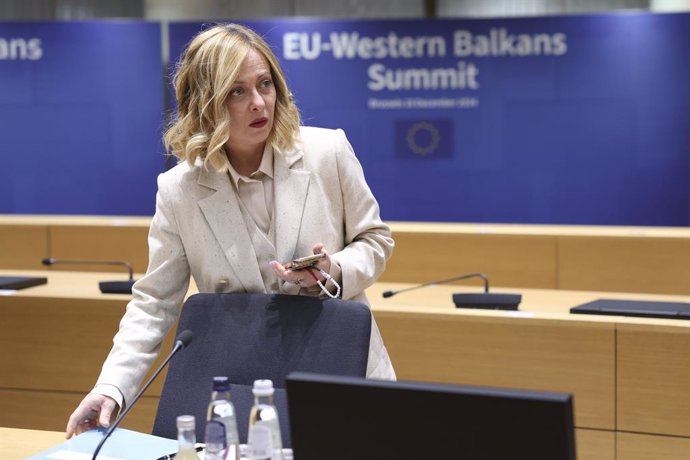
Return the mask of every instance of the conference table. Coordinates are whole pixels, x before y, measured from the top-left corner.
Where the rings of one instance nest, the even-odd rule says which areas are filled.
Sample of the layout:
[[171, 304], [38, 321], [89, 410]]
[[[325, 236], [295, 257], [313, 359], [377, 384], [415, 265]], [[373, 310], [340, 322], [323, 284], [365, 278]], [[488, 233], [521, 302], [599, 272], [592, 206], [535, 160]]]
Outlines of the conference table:
[[[690, 328], [690, 321], [612, 316], [570, 315], [569, 308], [599, 298], [690, 302], [690, 296], [515, 288], [493, 288], [493, 292], [520, 293], [523, 299], [518, 311], [456, 309], [451, 301], [453, 292], [477, 292], [479, 286], [457, 285], [437, 285], [382, 298], [383, 291], [405, 289], [412, 284], [380, 282], [367, 289], [372, 309], [400, 380], [406, 380], [567, 392], [573, 394], [578, 455], [580, 460], [618, 460], [687, 459], [690, 448]], [[0, 426], [57, 431], [63, 430], [68, 414], [94, 383], [130, 296], [98, 292], [98, 281], [113, 278], [113, 273], [84, 272], [0, 270], [0, 274], [47, 276], [48, 284], [0, 294], [0, 348], [0, 368], [12, 371], [0, 373]], [[122, 426], [138, 431], [149, 432], [165, 375], [160, 376]], [[170, 349], [172, 334], [168, 335], [162, 349]]]
[[382, 298], [383, 291], [410, 288], [410, 283], [376, 283], [367, 292], [385, 343], [401, 379], [566, 392], [574, 395], [578, 458], [631, 460], [690, 459], [690, 321], [649, 318], [571, 314], [569, 308], [598, 299], [617, 299], [651, 301], [690, 302], [690, 296], [509, 288], [496, 288], [493, 293], [522, 293], [522, 302], [518, 311], [477, 310], [453, 308], [452, 294], [473, 291], [467, 286], [435, 286], [402, 293], [389, 298]]

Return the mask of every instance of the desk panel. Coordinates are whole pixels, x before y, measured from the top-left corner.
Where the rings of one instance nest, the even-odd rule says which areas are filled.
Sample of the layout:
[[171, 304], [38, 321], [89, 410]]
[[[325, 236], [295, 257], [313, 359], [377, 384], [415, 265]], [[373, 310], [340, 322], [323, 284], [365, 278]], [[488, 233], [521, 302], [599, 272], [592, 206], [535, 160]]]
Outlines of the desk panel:
[[[89, 226], [79, 225], [55, 225], [50, 227], [50, 256], [57, 259], [74, 259], [120, 261], [128, 262], [136, 273], [145, 273], [148, 265], [148, 226], [119, 224], [117, 225]], [[123, 273], [123, 279], [126, 279], [126, 268], [119, 266], [97, 265], [55, 265], [56, 269], [63, 270], [86, 271], [90, 270], [102, 272], [111, 271]]]
[[617, 436], [617, 460], [687, 460], [690, 456], [690, 438], [676, 438], [668, 436], [657, 436], [629, 433], [619, 433]]
[[558, 289], [572, 289], [606, 291], [637, 292], [690, 295], [690, 238], [634, 237], [561, 236], [558, 240]]
[[[8, 427], [60, 431], [64, 432], [69, 416], [83, 398], [84, 393], [79, 392], [47, 391], [0, 389], [0, 425]], [[122, 423], [121, 427], [147, 433], [151, 433], [159, 399], [159, 396], [143, 396], [132, 411], [127, 416]]]
[[616, 437], [615, 432], [609, 431], [605, 431], [576, 428], [576, 454], [578, 460], [616, 460]]
[[[433, 281], [471, 272], [483, 272], [488, 276], [492, 285], [502, 285], [552, 289], [556, 287], [556, 241], [554, 236], [511, 235], [451, 233], [393, 232], [396, 244], [394, 253], [380, 281], [418, 283]], [[471, 279], [463, 284], [472, 284]]]
[[528, 389], [560, 391], [574, 394], [576, 426], [581, 427], [615, 430], [614, 406], [615, 396], [615, 324], [583, 323], [575, 321], [547, 321], [516, 317], [486, 317], [457, 314], [431, 314], [385, 311], [375, 310], [374, 314], [399, 379]]
[[[98, 291], [97, 283], [104, 273], [21, 271], [22, 276], [48, 276], [48, 284], [17, 291], [13, 294], [0, 296], [0, 347], [7, 352], [0, 353], [0, 369], [12, 371], [0, 373], [0, 425], [17, 427], [64, 430], [67, 418], [81, 399], [94, 385], [102, 364], [112, 345], [112, 338], [116, 331], [130, 296], [113, 294], [105, 295]], [[127, 419], [125, 426], [140, 431], [150, 432], [158, 400], [166, 374], [165, 369], [147, 391], [145, 398]], [[168, 334], [162, 346], [163, 355], [172, 348], [173, 334]], [[154, 369], [162, 362], [160, 357], [154, 365]]]
[[46, 389], [87, 392], [93, 386], [101, 365], [106, 356], [124, 309], [124, 301], [107, 301], [95, 305], [91, 300], [71, 299], [46, 299], [23, 297], [0, 296], [0, 307], [4, 318], [0, 326], [0, 347], [13, 352], [0, 354], [0, 368], [15, 370], [0, 374], [0, 388]]
[[[93, 387], [100, 372], [101, 366], [112, 346], [112, 339], [118, 329], [125, 307], [128, 296], [111, 295], [124, 298], [94, 300], [90, 299], [10, 296], [0, 296], [0, 310], [4, 316], [0, 326], [0, 347], [11, 352], [0, 354], [0, 368], [15, 371], [0, 373], [0, 388], [16, 388], [38, 390], [88, 392]], [[164, 372], [148, 391], [149, 395], [159, 395], [165, 378]], [[172, 342], [171, 333], [161, 348], [169, 352]]]
[[[690, 295], [690, 227], [625, 227], [603, 226], [390, 222], [397, 247], [380, 281], [418, 283], [448, 278], [462, 273], [484, 271], [495, 286], [513, 286], [526, 288], [567, 289], [674, 294]], [[135, 216], [22, 216], [0, 215], [0, 268], [23, 269], [37, 269], [41, 258], [121, 260], [132, 264], [136, 272], [145, 272], [148, 260], [147, 236], [151, 218]], [[61, 265], [54, 268], [61, 270], [123, 271], [122, 267]]]
[[690, 437], [690, 322], [683, 322], [677, 327], [651, 326], [618, 324], [618, 377], [619, 381], [618, 400], [618, 425], [620, 430], [643, 433], [672, 435]]
[[5, 268], [29, 270], [42, 268], [41, 260], [49, 255], [48, 236], [48, 227], [45, 225], [32, 225], [15, 224], [11, 225], [0, 225], [0, 268]]

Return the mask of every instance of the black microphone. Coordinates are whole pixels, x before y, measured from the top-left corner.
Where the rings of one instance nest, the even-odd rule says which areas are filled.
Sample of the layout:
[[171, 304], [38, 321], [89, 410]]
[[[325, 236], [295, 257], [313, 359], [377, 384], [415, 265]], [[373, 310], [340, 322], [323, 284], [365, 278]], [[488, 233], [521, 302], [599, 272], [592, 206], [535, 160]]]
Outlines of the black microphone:
[[119, 414], [119, 415], [107, 431], [97, 446], [91, 460], [95, 460], [103, 445], [117, 427], [150, 385], [178, 351], [183, 349], [188, 346], [194, 336], [190, 330], [183, 330], [177, 337], [173, 349], [163, 362], [145, 384], [134, 397], [123, 412]]
[[128, 281], [103, 281], [99, 282], [99, 288], [102, 293], [111, 293], [132, 294], [132, 287], [135, 282], [133, 278], [133, 269], [129, 263], [122, 261], [85, 260], [72, 260], [49, 258], [42, 259], [42, 264], [48, 266], [56, 264], [70, 264], [93, 265], [117, 265], [124, 266], [128, 269], [129, 279]]
[[441, 284], [464, 279], [478, 277], [483, 279], [484, 283], [484, 293], [457, 293], [453, 294], [453, 301], [457, 309], [458, 308], [495, 309], [504, 310], [517, 310], [522, 298], [521, 294], [489, 293], [489, 282], [488, 277], [484, 274], [479, 272], [475, 272], [457, 276], [443, 280], [426, 283], [395, 291], [392, 290], [386, 291], [381, 295], [385, 298], [391, 297], [396, 294], [425, 287]]

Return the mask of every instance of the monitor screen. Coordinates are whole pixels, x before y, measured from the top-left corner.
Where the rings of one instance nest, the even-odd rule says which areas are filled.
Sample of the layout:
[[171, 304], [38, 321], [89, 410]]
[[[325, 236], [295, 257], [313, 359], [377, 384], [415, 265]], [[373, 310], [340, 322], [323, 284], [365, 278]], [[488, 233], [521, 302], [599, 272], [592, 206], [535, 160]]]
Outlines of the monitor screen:
[[295, 458], [301, 460], [433, 459], [490, 460], [575, 460], [575, 448], [572, 395], [563, 393], [529, 391], [428, 383], [384, 381], [306, 373], [291, 373], [287, 379], [288, 412]]

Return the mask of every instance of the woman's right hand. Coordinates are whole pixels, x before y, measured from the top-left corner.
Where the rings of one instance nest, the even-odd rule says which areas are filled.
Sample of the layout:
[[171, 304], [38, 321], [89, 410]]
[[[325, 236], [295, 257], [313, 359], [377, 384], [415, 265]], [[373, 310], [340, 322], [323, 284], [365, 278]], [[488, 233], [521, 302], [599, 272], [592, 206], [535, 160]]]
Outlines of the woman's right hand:
[[66, 429], [66, 439], [99, 426], [109, 427], [111, 422], [117, 415], [119, 407], [115, 400], [107, 396], [94, 393], [89, 393], [70, 416]]
[[[304, 288], [309, 288], [314, 286], [318, 283], [315, 278], [319, 273], [312, 270], [313, 275], [309, 275], [308, 269], [300, 270], [291, 270], [288, 263], [284, 264], [274, 260], [270, 264], [277, 276], [284, 281], [297, 285]], [[313, 255], [325, 254], [325, 257], [318, 261], [313, 268], [323, 270], [328, 273], [331, 268], [331, 260], [329, 254], [325, 251], [322, 243], [318, 243], [313, 246]], [[325, 279], [320, 279], [319, 281], [325, 282]], [[321, 277], [319, 275], [317, 279]]]

